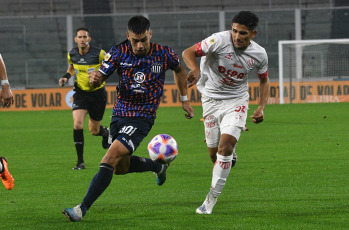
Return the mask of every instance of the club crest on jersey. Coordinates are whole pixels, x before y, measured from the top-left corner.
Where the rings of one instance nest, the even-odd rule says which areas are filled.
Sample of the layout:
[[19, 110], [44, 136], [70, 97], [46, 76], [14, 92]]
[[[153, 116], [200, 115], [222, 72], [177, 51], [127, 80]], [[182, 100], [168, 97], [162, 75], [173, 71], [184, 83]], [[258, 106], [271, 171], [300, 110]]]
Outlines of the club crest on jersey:
[[134, 76], [134, 80], [138, 83], [143, 83], [145, 79], [145, 76], [143, 72], [137, 72]]
[[159, 63], [153, 63], [151, 66], [151, 72], [156, 73], [160, 73], [162, 69], [162, 65]]
[[107, 53], [104, 58], [104, 61], [108, 61], [111, 56], [110, 53]]

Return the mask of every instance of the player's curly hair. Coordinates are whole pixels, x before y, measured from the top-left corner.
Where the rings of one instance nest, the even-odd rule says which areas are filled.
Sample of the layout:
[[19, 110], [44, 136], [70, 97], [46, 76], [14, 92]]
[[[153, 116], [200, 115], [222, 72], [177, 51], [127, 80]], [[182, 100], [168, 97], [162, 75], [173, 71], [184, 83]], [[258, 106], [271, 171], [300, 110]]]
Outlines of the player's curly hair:
[[131, 31], [136, 34], [142, 34], [148, 30], [149, 30], [150, 26], [150, 22], [146, 17], [142, 16], [133, 16], [128, 22], [128, 30]]
[[238, 14], [233, 17], [232, 22], [233, 23], [237, 23], [243, 25], [245, 25], [249, 30], [253, 31], [257, 27], [259, 20], [259, 19], [255, 14], [250, 11], [240, 11]]

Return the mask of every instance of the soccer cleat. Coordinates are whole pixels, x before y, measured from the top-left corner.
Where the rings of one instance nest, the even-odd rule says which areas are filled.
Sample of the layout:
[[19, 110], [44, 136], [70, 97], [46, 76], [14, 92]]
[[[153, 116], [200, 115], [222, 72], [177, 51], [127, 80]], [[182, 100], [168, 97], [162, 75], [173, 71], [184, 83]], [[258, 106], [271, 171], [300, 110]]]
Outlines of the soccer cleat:
[[86, 169], [86, 168], [84, 164], [85, 163], [77, 163], [77, 165], [72, 169], [75, 170]]
[[199, 214], [211, 214], [214, 206], [215, 206], [216, 202], [217, 202], [217, 198], [215, 198], [209, 193], [206, 198], [202, 205], [196, 209], [196, 213]]
[[7, 160], [6, 158], [0, 157], [0, 161], [2, 162], [3, 167], [3, 171], [0, 175], [2, 182], [4, 185], [6, 189], [11, 190], [14, 186], [14, 179], [10, 173], [8, 169]]
[[105, 127], [105, 128], [107, 131], [107, 133], [103, 134], [102, 139], [102, 147], [105, 149], [109, 148], [108, 147], [109, 132], [109, 128]]
[[72, 222], [77, 222], [82, 220], [82, 211], [80, 205], [75, 206], [77, 207], [71, 208], [67, 208], [63, 209], [62, 213], [64, 214], [66, 218], [67, 218]]
[[234, 167], [237, 161], [237, 156], [234, 152], [232, 160], [231, 168]]
[[157, 185], [161, 186], [162, 185], [165, 183], [166, 179], [166, 172], [169, 165], [167, 164], [163, 164], [162, 167], [161, 171], [158, 173], [154, 173], [157, 177], [156, 179]]

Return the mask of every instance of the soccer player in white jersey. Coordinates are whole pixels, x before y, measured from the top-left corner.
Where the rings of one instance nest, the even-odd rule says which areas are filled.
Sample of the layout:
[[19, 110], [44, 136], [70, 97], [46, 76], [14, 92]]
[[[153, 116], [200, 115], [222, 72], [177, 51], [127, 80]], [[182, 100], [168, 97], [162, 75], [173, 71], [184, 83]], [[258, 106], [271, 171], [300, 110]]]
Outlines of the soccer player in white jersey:
[[[216, 33], [183, 51], [183, 59], [185, 63], [190, 70], [188, 74], [188, 88], [196, 84], [199, 91], [202, 95], [203, 114], [205, 129], [205, 135], [210, 157], [214, 164], [212, 177], [211, 188], [205, 200], [201, 206], [195, 210], [197, 214], [211, 214], [218, 197], [221, 193], [231, 169], [235, 165], [236, 159], [235, 148], [241, 134], [245, 129], [247, 116], [249, 96], [248, 91], [248, 73], [254, 68], [256, 68], [260, 83], [259, 105], [251, 117], [254, 123], [261, 123], [264, 119], [264, 109], [268, 100], [269, 90], [268, 67], [268, 58], [265, 49], [252, 40], [257, 33], [256, 29], [259, 19], [255, 14], [249, 11], [241, 11], [232, 20], [231, 30]], [[196, 62], [196, 57], [201, 57], [200, 68]]]

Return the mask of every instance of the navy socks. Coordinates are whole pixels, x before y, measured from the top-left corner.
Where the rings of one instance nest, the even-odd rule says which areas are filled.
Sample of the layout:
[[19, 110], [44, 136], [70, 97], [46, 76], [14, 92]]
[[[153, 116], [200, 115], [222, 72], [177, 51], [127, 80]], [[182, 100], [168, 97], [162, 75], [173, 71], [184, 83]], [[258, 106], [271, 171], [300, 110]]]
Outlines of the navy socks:
[[144, 158], [136, 156], [131, 155], [130, 160], [130, 165], [128, 173], [139, 172], [137, 173], [149, 171], [156, 172], [160, 172], [161, 168], [162, 170], [162, 165], [154, 162], [150, 159], [148, 158]]
[[112, 179], [113, 175], [114, 167], [108, 164], [102, 163], [101, 162], [99, 172], [95, 175], [90, 184], [88, 191], [81, 204], [81, 209], [84, 217], [87, 211], [97, 199], [104, 191], [109, 185]]

